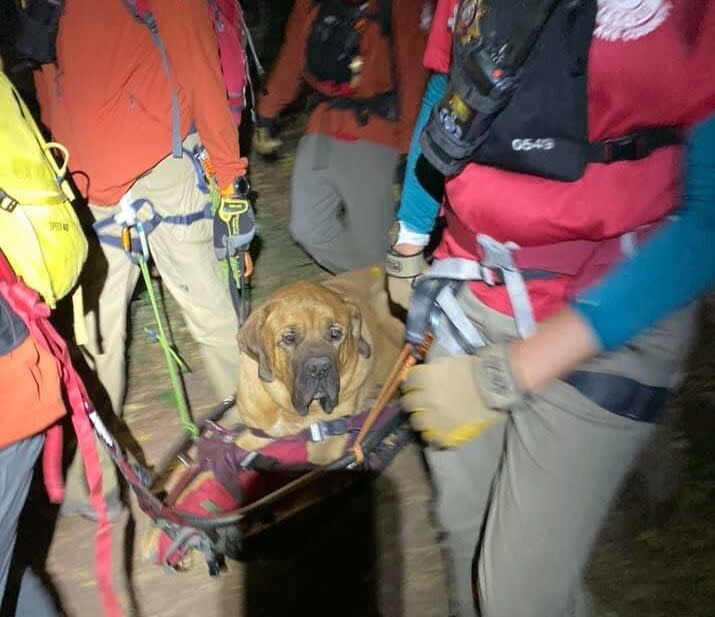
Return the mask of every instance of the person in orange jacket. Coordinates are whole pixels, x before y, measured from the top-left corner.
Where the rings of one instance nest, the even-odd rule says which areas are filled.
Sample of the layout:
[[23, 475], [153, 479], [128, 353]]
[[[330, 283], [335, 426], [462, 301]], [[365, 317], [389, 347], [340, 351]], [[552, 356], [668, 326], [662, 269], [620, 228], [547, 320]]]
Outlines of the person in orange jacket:
[[388, 231], [394, 215], [393, 185], [400, 157], [407, 152], [427, 74], [420, 62], [426, 42], [426, 29], [431, 0], [371, 0], [360, 3], [349, 0], [297, 0], [286, 27], [284, 43], [267, 84], [267, 92], [258, 102], [257, 128], [254, 134], [254, 149], [261, 155], [274, 155], [281, 145], [275, 129], [276, 120], [282, 110], [297, 97], [303, 83], [312, 89], [310, 100], [314, 107], [307, 129], [299, 144], [292, 176], [290, 229], [295, 240], [323, 267], [336, 273], [380, 262], [388, 243]]
[[[0, 413], [0, 605], [2, 605], [8, 582], [17, 534], [18, 523], [28, 495], [34, 467], [42, 451], [45, 430], [66, 414], [62, 396], [59, 374], [54, 358], [30, 337], [27, 327], [0, 294], [0, 388], [3, 393], [3, 401]], [[28, 568], [22, 575], [14, 614], [41, 617], [59, 615], [49, 594], [36, 575]]]
[[[227, 283], [215, 255], [213, 226], [207, 196], [198, 189], [198, 175], [191, 154], [196, 146], [205, 146], [222, 193], [230, 194], [236, 179], [245, 175], [248, 161], [240, 156], [236, 126], [228, 108], [215, 37], [206, 0], [184, 0], [180, 2], [146, 1], [161, 39], [131, 13], [125, 2], [110, 0], [75, 0], [66, 3], [56, 39], [57, 62], [44, 65], [35, 77], [42, 118], [54, 137], [71, 151], [72, 171], [79, 187], [85, 191], [94, 226], [114, 235], [114, 243], [94, 243], [83, 277], [89, 342], [82, 347], [89, 365], [95, 370], [107, 397], [91, 393], [98, 406], [103, 399], [113, 412], [120, 415], [125, 393], [127, 309], [140, 273], [120, 247], [117, 220], [134, 214], [146, 224], [159, 222], [147, 237], [150, 253], [164, 283], [179, 305], [189, 330], [201, 347], [209, 378], [219, 398], [229, 395], [235, 390], [236, 334], [238, 323]], [[76, 457], [69, 470], [63, 515], [78, 514], [92, 518], [97, 516], [87, 501], [81, 462]], [[104, 493], [115, 518], [121, 509], [117, 479], [109, 458], [103, 453]], [[176, 151], [176, 131], [183, 147]], [[144, 204], [136, 213], [132, 207]]]

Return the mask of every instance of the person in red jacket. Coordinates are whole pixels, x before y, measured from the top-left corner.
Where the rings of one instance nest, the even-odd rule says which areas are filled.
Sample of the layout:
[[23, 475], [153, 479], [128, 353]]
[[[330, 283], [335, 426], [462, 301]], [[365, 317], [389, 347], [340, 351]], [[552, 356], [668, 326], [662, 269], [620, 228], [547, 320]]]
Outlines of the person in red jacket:
[[257, 129], [254, 135], [254, 150], [260, 154], [275, 154], [281, 143], [275, 132], [276, 122], [281, 111], [296, 98], [304, 84], [311, 89], [310, 101], [313, 106], [306, 133], [300, 140], [292, 173], [290, 226], [293, 237], [320, 265], [332, 272], [337, 273], [380, 262], [388, 243], [388, 230], [394, 216], [394, 186], [401, 154], [406, 154], [427, 72], [416, 59], [422, 55], [426, 39], [423, 15], [433, 0], [371, 0], [364, 2], [349, 0], [296, 0], [285, 30], [285, 41], [258, 105]]
[[[197, 175], [190, 152], [201, 143], [206, 148], [221, 192], [232, 193], [234, 181], [246, 173], [247, 162], [239, 153], [236, 125], [228, 108], [215, 39], [206, 0], [147, 1], [161, 40], [160, 46], [148, 27], [132, 15], [124, 2], [112, 0], [75, 0], [67, 2], [59, 23], [56, 64], [44, 65], [36, 80], [43, 121], [70, 152], [75, 181], [85, 193], [95, 225], [112, 223], [104, 229], [118, 236], [120, 228], [111, 220], [139, 200], [147, 200], [137, 217], [145, 222], [155, 214], [183, 222], [160, 222], [148, 236], [150, 253], [166, 287], [178, 302], [191, 335], [199, 342], [211, 382], [221, 399], [235, 391], [237, 319], [225, 277], [215, 256], [211, 216], [206, 216], [208, 197], [197, 188]], [[140, 273], [119, 246], [103, 243], [93, 246], [83, 278], [89, 340], [83, 349], [107, 396], [92, 395], [97, 402], [107, 398], [112, 411], [120, 415], [125, 391], [127, 309]], [[63, 514], [95, 515], [86, 501], [86, 490], [80, 461], [76, 458], [69, 470]], [[119, 505], [116, 475], [105, 455], [105, 493], [117, 514]], [[175, 129], [183, 143], [183, 151], [172, 153]]]
[[[588, 320], [610, 299], [584, 291], [620, 263], [628, 266], [651, 236], [656, 247], [660, 229], [680, 205], [683, 150], [675, 136], [688, 130], [715, 110], [715, 83], [709, 76], [715, 52], [715, 3], [668, 0], [557, 2], [525, 63], [510, 102], [497, 112], [507, 67], [498, 64], [517, 47], [509, 42], [539, 20], [538, 10], [548, 2], [523, 3], [519, 27], [504, 34], [498, 22], [515, 16], [498, 10], [514, 4], [484, 0], [442, 0], [437, 8], [424, 63], [444, 77], [432, 78], [424, 99], [431, 116], [420, 138], [413, 173], [433, 195], [442, 187], [445, 230], [432, 267], [416, 280], [407, 333], [420, 334], [413, 321], [431, 291], [442, 291], [433, 301], [443, 310], [427, 325], [437, 337], [426, 363], [409, 371], [401, 401], [429, 445], [426, 452], [437, 493], [437, 511], [449, 556], [454, 615], [496, 617], [583, 617], [594, 611], [581, 577], [597, 534], [614, 495], [662, 413], [668, 392], [678, 385], [693, 335], [694, 305], [684, 307], [629, 340], [610, 347], [599, 340]], [[399, 236], [387, 260], [403, 265], [421, 255], [424, 232], [432, 229], [424, 207], [402, 201]], [[652, 271], [652, 286], [667, 276], [682, 277], [689, 287], [693, 274], [664, 270]], [[465, 89], [465, 68], [474, 69], [477, 57], [486, 70]], [[585, 135], [565, 145], [562, 139], [572, 125], [585, 126]], [[633, 324], [638, 306], [622, 306], [624, 321]], [[441, 155], [456, 142], [466, 147], [449, 160]], [[479, 98], [490, 79], [501, 85], [487, 96]], [[579, 35], [569, 29], [585, 22], [589, 28]], [[705, 182], [689, 188], [697, 200]], [[587, 56], [571, 53], [586, 41]]]

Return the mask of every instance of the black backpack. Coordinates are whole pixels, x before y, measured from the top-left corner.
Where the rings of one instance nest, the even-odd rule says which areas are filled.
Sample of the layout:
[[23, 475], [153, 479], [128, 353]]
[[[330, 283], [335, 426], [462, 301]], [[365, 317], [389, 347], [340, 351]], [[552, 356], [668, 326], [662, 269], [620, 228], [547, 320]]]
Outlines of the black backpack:
[[317, 91], [313, 98], [313, 104], [329, 101], [331, 107], [355, 110], [361, 123], [366, 122], [368, 113], [374, 113], [391, 120], [397, 120], [397, 77], [394, 64], [392, 38], [392, 8], [390, 0], [377, 0], [377, 11], [369, 11], [368, 2], [358, 4], [345, 0], [315, 0], [318, 10], [307, 40], [306, 51], [306, 70], [316, 82], [329, 82], [335, 84], [350, 84], [356, 74], [360, 72], [360, 49], [361, 35], [359, 27], [361, 20], [373, 21], [379, 24], [382, 33], [388, 40], [390, 51], [390, 64], [392, 87], [389, 91], [377, 94], [368, 98], [330, 97]]

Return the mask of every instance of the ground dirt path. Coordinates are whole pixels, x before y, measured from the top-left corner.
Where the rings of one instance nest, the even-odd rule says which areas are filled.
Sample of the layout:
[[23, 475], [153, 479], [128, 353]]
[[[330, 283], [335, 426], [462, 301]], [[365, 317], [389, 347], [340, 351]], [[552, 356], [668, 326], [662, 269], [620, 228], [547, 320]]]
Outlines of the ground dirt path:
[[[302, 519], [271, 539], [257, 557], [244, 564], [230, 563], [228, 572], [219, 579], [208, 578], [204, 567], [173, 577], [138, 560], [138, 537], [148, 524], [136, 507], [114, 527], [115, 579], [128, 613], [138, 617], [198, 616], [202, 617], [310, 615], [410, 617], [447, 617], [435, 535], [426, 514], [429, 491], [416, 454], [407, 455], [379, 485], [350, 491], [314, 516]], [[638, 473], [613, 510], [589, 571], [589, 578], [605, 607], [603, 615], [626, 617], [715, 617], [715, 462], [713, 458], [715, 404], [714, 311], [712, 302], [704, 317], [705, 326], [691, 374], [654, 446], [640, 465], [650, 473]], [[289, 176], [302, 122], [295, 120], [283, 132], [287, 143], [285, 155], [274, 164], [253, 161], [253, 181], [258, 194], [258, 217], [261, 248], [256, 267], [254, 302], [258, 303], [280, 285], [298, 279], [319, 279], [325, 275], [291, 240], [287, 232]], [[124, 418], [149, 463], [154, 465], [180, 432], [159, 347], [147, 341], [142, 328], [151, 322], [145, 293], [139, 290], [133, 305], [129, 391]], [[101, 615], [92, 566], [93, 524], [80, 519], [58, 520], [46, 567], [61, 596], [68, 616]], [[181, 320], [175, 304], [169, 298], [168, 309], [177, 346], [194, 371], [185, 378], [195, 413], [201, 414], [217, 402], [208, 388], [198, 352]], [[665, 500], [678, 465], [683, 464], [682, 479], [674, 501]], [[405, 562], [413, 567], [407, 582], [402, 572]], [[647, 486], [661, 487], [645, 500]], [[44, 518], [39, 524], [49, 529], [52, 520]]]

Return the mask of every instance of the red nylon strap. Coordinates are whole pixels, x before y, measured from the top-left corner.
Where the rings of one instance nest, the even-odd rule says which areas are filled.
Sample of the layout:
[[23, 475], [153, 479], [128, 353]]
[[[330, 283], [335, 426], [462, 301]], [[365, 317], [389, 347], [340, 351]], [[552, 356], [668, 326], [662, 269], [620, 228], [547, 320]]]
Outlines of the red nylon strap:
[[[95, 569], [102, 602], [106, 617], [122, 617], [122, 610], [112, 584], [112, 559], [111, 530], [102, 493], [101, 468], [97, 452], [91, 423], [88, 417], [89, 400], [85, 388], [70, 361], [67, 345], [48, 320], [50, 313], [49, 307], [40, 301], [38, 294], [19, 281], [1, 251], [0, 254], [0, 292], [13, 310], [26, 324], [34, 341], [55, 357], [72, 413], [71, 419], [77, 436], [79, 450], [83, 459], [89, 491], [89, 499], [99, 518], [95, 541]], [[47, 431], [45, 450], [43, 454], [43, 467], [46, 489], [51, 500], [56, 503], [61, 502], [64, 488], [62, 477], [62, 432], [60, 424], [56, 424]]]

